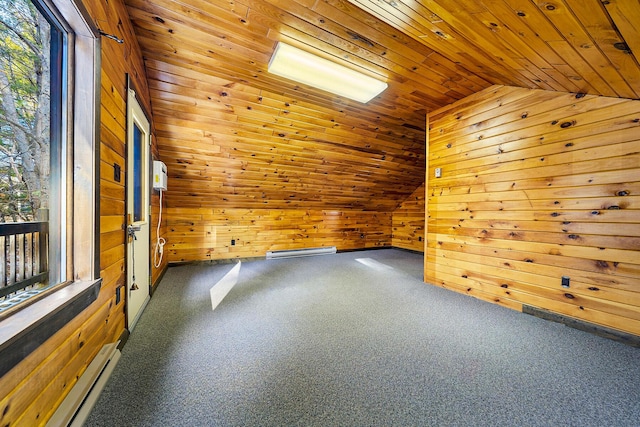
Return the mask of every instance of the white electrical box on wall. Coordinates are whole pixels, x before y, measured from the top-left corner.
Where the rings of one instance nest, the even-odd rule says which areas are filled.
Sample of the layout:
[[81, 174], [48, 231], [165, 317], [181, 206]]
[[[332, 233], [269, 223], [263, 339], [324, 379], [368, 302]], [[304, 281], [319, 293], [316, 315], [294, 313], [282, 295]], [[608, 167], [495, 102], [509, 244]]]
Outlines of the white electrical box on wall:
[[153, 161], [153, 189], [163, 191], [167, 191], [167, 167], [163, 162], [159, 161]]

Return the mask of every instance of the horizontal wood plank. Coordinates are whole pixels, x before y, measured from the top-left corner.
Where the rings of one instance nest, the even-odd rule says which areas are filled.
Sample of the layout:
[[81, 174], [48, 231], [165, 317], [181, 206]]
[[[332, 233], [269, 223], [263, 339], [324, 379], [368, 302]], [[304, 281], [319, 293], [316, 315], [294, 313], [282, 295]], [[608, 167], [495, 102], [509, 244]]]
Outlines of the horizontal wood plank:
[[[570, 98], [564, 95], [549, 96], [548, 92], [518, 89], [524, 95], [496, 107], [491, 101], [501, 97], [497, 89], [486, 91], [487, 100], [476, 108], [462, 101], [430, 116], [427, 203], [427, 233], [425, 277], [435, 284], [499, 303], [529, 305], [637, 335], [640, 331], [640, 304], [639, 259], [640, 208], [637, 196], [640, 186], [638, 171], [640, 143], [636, 119], [640, 106], [637, 101], [591, 97]], [[570, 289], [561, 287], [561, 276], [571, 277]], [[465, 111], [460, 123], [450, 118], [459, 111]], [[436, 167], [441, 168], [442, 178], [433, 178]], [[524, 116], [520, 100], [527, 100], [528, 106]]]

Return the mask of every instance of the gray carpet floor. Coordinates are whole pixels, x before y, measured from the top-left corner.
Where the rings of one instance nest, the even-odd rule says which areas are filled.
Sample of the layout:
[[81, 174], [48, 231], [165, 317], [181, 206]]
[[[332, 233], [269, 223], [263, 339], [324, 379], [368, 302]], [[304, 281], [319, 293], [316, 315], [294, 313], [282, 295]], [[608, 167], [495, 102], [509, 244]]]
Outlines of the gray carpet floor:
[[238, 282], [213, 311], [209, 290], [235, 265], [179, 265], [168, 270], [124, 348], [121, 359], [85, 425], [96, 426], [640, 426], [640, 349], [636, 348], [422, 283], [423, 256], [419, 254], [390, 249], [281, 260], [250, 261], [241, 264]]

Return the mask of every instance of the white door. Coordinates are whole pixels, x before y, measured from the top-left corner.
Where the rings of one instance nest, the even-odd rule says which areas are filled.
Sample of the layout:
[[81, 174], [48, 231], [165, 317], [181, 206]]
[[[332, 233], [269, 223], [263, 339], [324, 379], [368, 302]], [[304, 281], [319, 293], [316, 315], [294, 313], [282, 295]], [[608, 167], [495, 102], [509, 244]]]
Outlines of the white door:
[[150, 266], [149, 248], [150, 244], [149, 229], [149, 212], [150, 172], [149, 168], [150, 136], [150, 124], [136, 98], [135, 90], [129, 89], [127, 111], [127, 151], [128, 155], [127, 168], [127, 273], [127, 326], [130, 332], [139, 318], [150, 297], [150, 281], [149, 276]]

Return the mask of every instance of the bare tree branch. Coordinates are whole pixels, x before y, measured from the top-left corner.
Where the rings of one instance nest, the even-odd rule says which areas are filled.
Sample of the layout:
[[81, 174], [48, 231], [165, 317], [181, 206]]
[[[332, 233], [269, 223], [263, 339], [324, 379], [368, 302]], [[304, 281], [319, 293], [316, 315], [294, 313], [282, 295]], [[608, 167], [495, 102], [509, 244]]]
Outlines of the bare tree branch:
[[[41, 184], [40, 179], [35, 172], [36, 166], [33, 158], [31, 154], [34, 150], [33, 144], [30, 143], [29, 132], [25, 132], [22, 126], [13, 126], [20, 121], [14, 95], [11, 91], [7, 75], [3, 61], [0, 61], [0, 91], [2, 98], [5, 119], [13, 129], [13, 139], [16, 144], [16, 148], [23, 153], [22, 160], [23, 167], [27, 173], [25, 177], [23, 173], [23, 179], [28, 191], [32, 194], [37, 194], [41, 188]], [[40, 201], [38, 200], [31, 204], [38, 209], [40, 206]]]
[[41, 51], [38, 46], [31, 42], [31, 41], [24, 37], [24, 35], [17, 31], [10, 25], [4, 20], [0, 17], [0, 24], [4, 26], [7, 30], [11, 32], [15, 35], [26, 45], [32, 50], [34, 54], [40, 55]]
[[50, 25], [46, 18], [38, 12], [29, 0], [13, 0], [14, 7], [0, 13], [0, 94], [0, 125], [3, 131], [0, 137], [1, 169], [0, 184], [3, 188], [2, 216], [24, 217], [25, 212], [20, 206], [30, 205], [32, 214], [39, 208], [48, 207], [50, 160], [50, 112], [51, 108], [50, 95], [51, 78], [50, 65]]
[[[2, 118], [13, 128], [18, 128], [28, 136], [31, 131], [31, 129], [23, 125], [19, 122], [16, 122], [6, 115]], [[4, 94], [2, 90], [0, 90], [0, 93], [2, 93], [4, 99]], [[2, 106], [2, 99], [0, 99], [0, 106]], [[1, 69], [0, 72], [2, 72]]]

